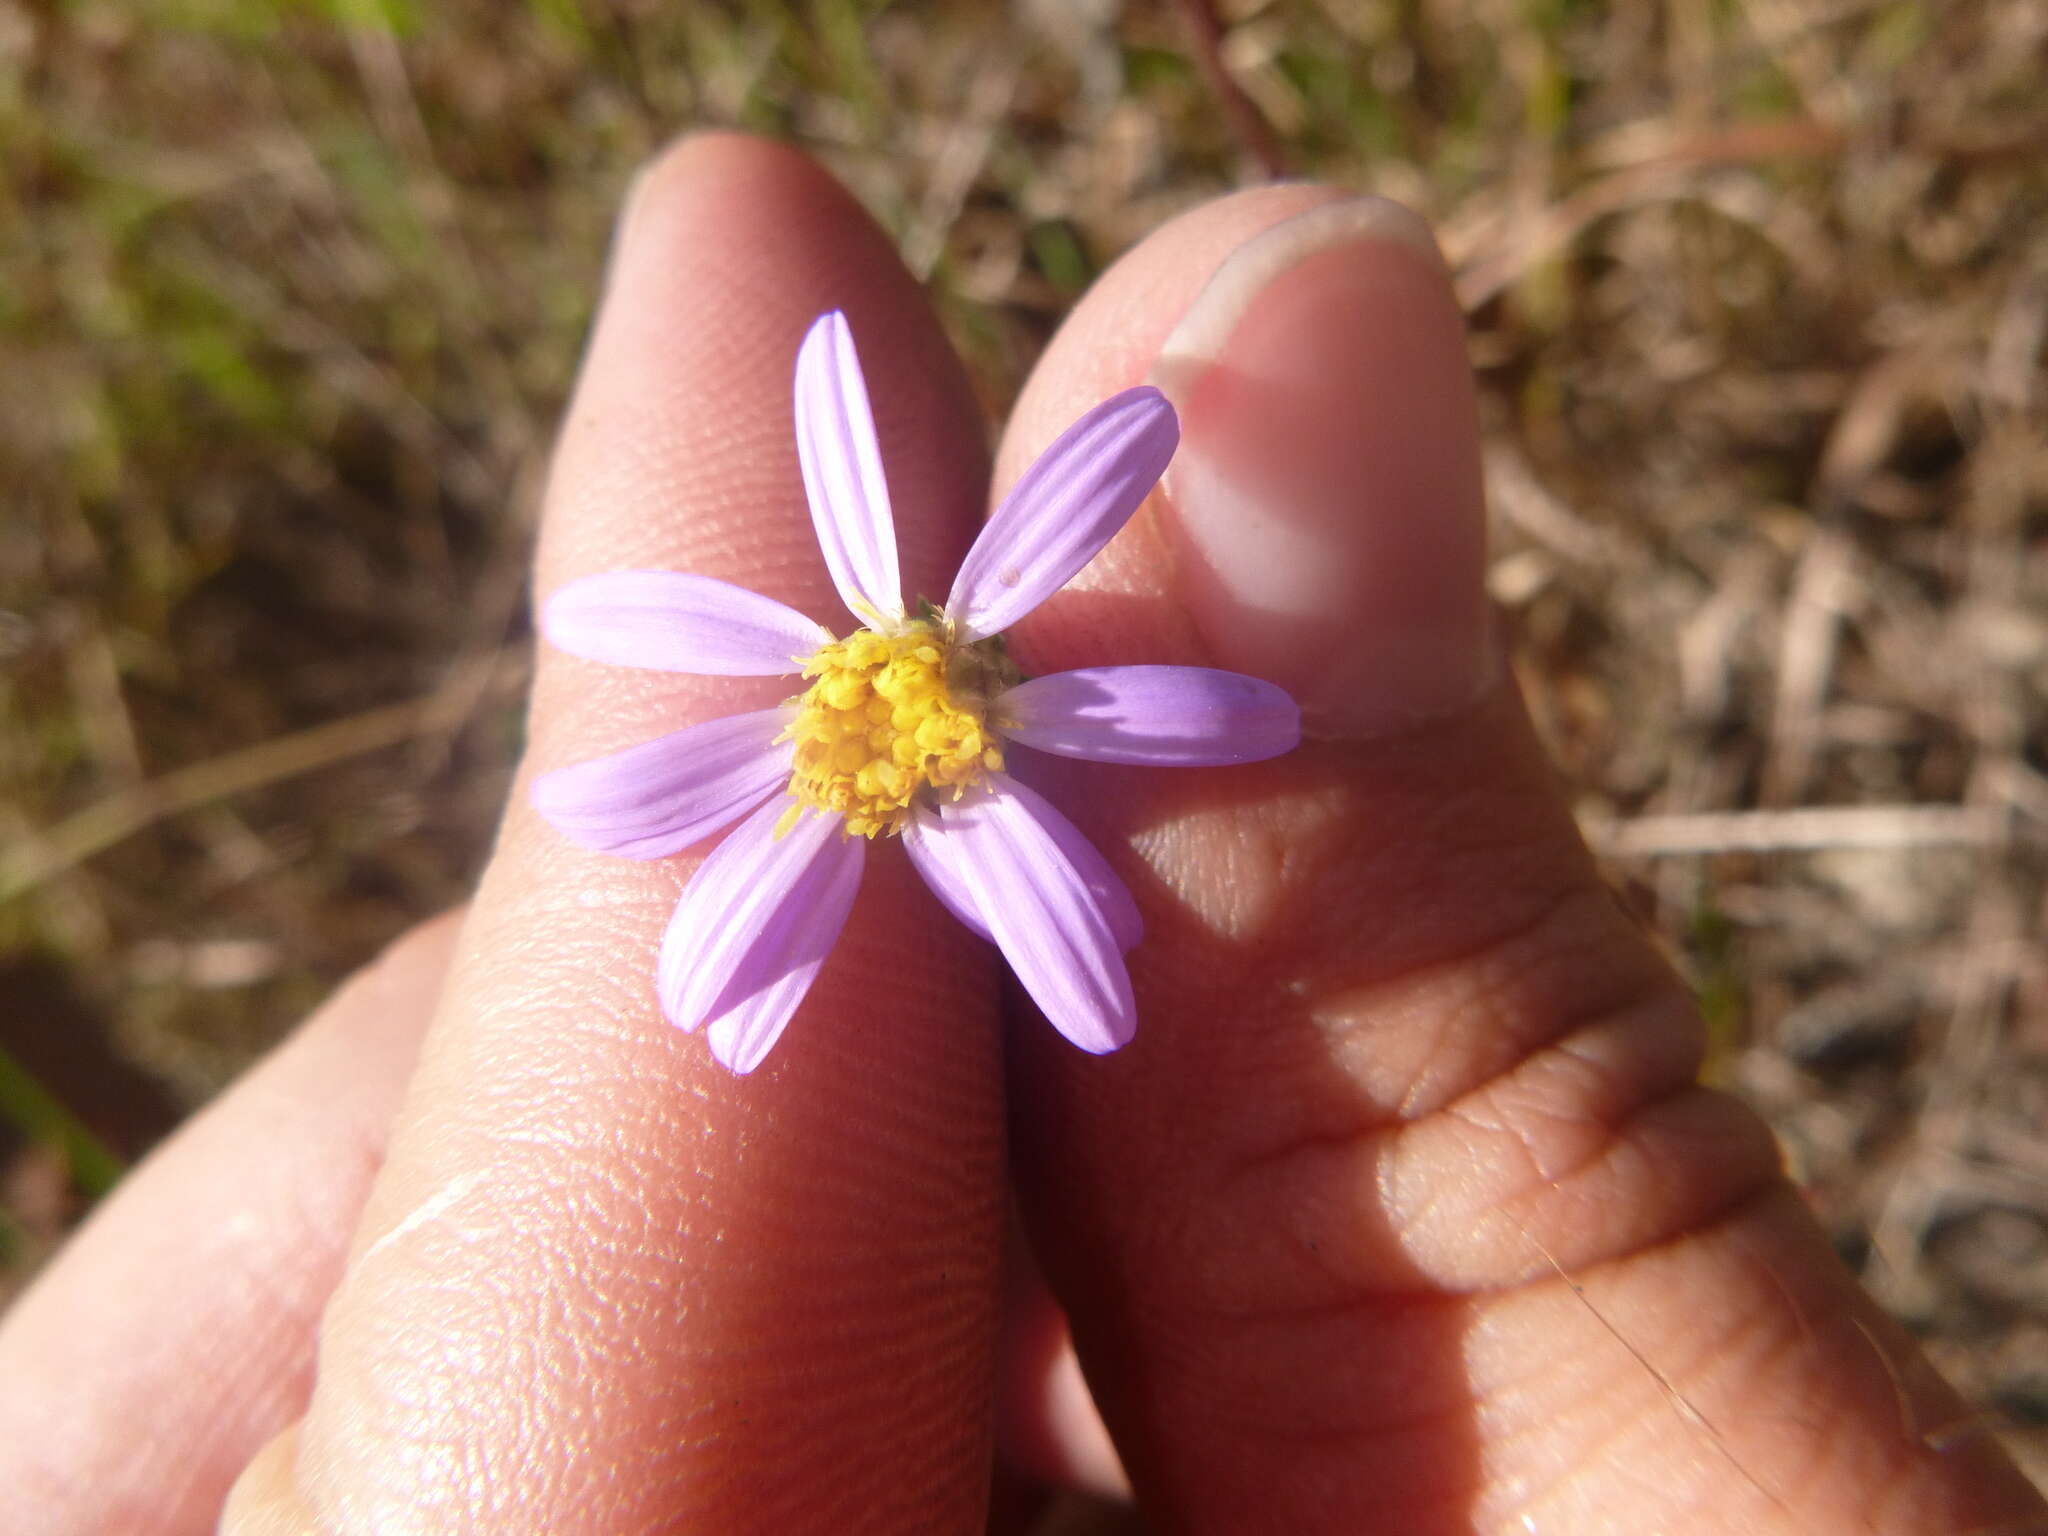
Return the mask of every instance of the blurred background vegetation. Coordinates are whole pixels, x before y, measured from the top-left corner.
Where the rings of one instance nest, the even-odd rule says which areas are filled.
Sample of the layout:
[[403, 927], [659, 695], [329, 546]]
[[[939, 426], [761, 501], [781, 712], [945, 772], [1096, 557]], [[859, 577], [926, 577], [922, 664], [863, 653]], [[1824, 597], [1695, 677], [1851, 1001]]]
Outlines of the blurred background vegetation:
[[996, 419], [1066, 305], [1116, 253], [1181, 207], [1273, 175], [1315, 176], [1404, 199], [1436, 220], [1472, 318], [1496, 522], [1492, 587], [1516, 623], [1523, 678], [1615, 881], [1686, 966], [1715, 1025], [1714, 1073], [1764, 1109], [1842, 1252], [1985, 1412], [1940, 1434], [1996, 1432], [2048, 1476], [2048, 857], [2048, 435], [2041, 367], [2048, 299], [2048, 9], [2034, 0], [1068, 0], [667, 4], [657, 0], [0, 0], [0, 1301], [130, 1162], [404, 926], [461, 898], [484, 853], [519, 741], [530, 515], [626, 179], [668, 137], [698, 124], [733, 124], [803, 144], [857, 190], [925, 280]]

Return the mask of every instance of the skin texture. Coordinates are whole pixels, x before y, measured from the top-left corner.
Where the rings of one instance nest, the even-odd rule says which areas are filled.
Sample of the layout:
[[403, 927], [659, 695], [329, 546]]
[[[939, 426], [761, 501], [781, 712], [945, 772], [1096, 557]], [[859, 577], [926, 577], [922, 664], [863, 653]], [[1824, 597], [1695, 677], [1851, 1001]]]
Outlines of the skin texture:
[[[322, 1336], [320, 1385], [296, 1441], [299, 1492], [311, 1517], [373, 1530], [776, 1531], [801, 1518], [846, 1531], [903, 1529], [925, 1507], [964, 1527], [984, 1505], [1002, 1201], [996, 1037], [989, 956], [947, 923], [900, 858], [877, 861], [808, 1011], [761, 1074], [736, 1080], [658, 1016], [650, 966], [690, 861], [636, 863], [585, 853], [545, 826], [518, 790]], [[542, 595], [579, 575], [614, 569], [683, 569], [734, 581], [820, 616], [839, 612], [816, 550], [789, 436], [789, 360], [810, 318], [836, 303], [860, 332], [890, 339], [867, 360], [910, 584], [930, 591], [958, 559], [978, 513], [984, 472], [968, 394], [927, 310], [876, 230], [819, 173], [785, 153], [708, 141], [684, 148], [640, 188], [553, 473], [535, 585]], [[550, 769], [704, 717], [772, 704], [790, 690], [783, 680], [704, 680], [608, 667], [541, 649], [528, 768]], [[906, 935], [918, 935], [919, 964], [903, 965]]]
[[[1780, 1175], [1768, 1134], [1746, 1109], [1693, 1083], [1704, 1036], [1690, 997], [1598, 881], [1502, 667], [1489, 665], [1477, 594], [1482, 527], [1476, 427], [1456, 305], [1435, 254], [1388, 207], [1291, 187], [1222, 201], [1169, 226], [1104, 277], [1056, 340], [1009, 423], [996, 478], [1013, 476], [1080, 401], [1149, 374], [1182, 403], [1186, 435], [1164, 498], [1014, 637], [1027, 672], [1126, 657], [1252, 668], [1291, 684], [1325, 739], [1279, 761], [1187, 780], [1099, 770], [1067, 803], [1105, 846], [1120, 849], [1149, 930], [1131, 965], [1151, 1028], [1091, 1072], [1026, 1028], [1011, 1035], [1017, 1171], [1032, 1231], [1142, 1501], [1168, 1531], [1412, 1531], [1965, 1531], [2039, 1513], [2017, 1476], [1983, 1441], [1949, 1436], [1962, 1411], [1840, 1269]], [[1260, 537], [1332, 550], [1280, 576], [1223, 564], [1255, 561]], [[1262, 522], [1233, 544], [1229, 518]], [[1250, 297], [1232, 264], [1259, 270]]]
[[[1145, 660], [1245, 667], [1298, 690], [1318, 738], [1281, 762], [1198, 774], [1044, 763], [1039, 775], [1130, 881], [1149, 928], [1131, 961], [1144, 1024], [1125, 1052], [1084, 1058], [1003, 991], [991, 953], [949, 923], [886, 844], [815, 994], [760, 1072], [735, 1080], [658, 1018], [650, 982], [655, 944], [692, 859], [636, 864], [581, 853], [515, 800], [470, 916], [400, 949], [136, 1176], [0, 1329], [0, 1471], [45, 1532], [208, 1529], [226, 1496], [228, 1533], [981, 1530], [997, 1415], [1021, 1465], [1103, 1485], [1119, 1477], [1025, 1257], [1002, 1258], [1011, 1184], [1146, 1513], [1158, 1531], [2022, 1531], [2042, 1509], [1831, 1258], [1746, 1110], [1692, 1086], [1699, 1027], [1682, 989], [1598, 883], [1508, 683], [1484, 607], [1477, 443], [1457, 312], [1425, 239], [1397, 212], [1293, 186], [1222, 199], [1161, 230], [1108, 274], [1062, 330], [1018, 406], [997, 462], [996, 493], [1083, 407], [1150, 376], [1181, 406], [1187, 437], [1170, 481], [1103, 557], [1015, 637], [1027, 669]], [[551, 481], [536, 588], [615, 567], [692, 569], [750, 585], [843, 628], [806, 520], [789, 430], [789, 358], [818, 310], [849, 311], [872, 389], [911, 592], [940, 593], [987, 500], [981, 433], [955, 362], [885, 240], [817, 169], [783, 148], [712, 136], [673, 149], [639, 184]], [[781, 685], [634, 674], [542, 652], [528, 775], [777, 695]], [[1247, 518], [1286, 559], [1244, 572]], [[207, 1224], [231, 1194], [247, 1215]]]

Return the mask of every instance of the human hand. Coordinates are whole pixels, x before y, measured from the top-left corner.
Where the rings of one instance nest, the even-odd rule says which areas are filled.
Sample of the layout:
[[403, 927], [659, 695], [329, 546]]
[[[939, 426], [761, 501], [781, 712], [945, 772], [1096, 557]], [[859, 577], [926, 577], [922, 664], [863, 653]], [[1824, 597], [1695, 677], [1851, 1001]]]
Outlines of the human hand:
[[[993, 953], [956, 927], [886, 847], [807, 1006], [761, 1072], [737, 1080], [659, 1019], [650, 972], [684, 870], [587, 855], [515, 802], [469, 917], [410, 939], [134, 1176], [14, 1312], [0, 1338], [0, 1450], [15, 1508], [35, 1532], [208, 1529], [244, 1461], [226, 1531], [529, 1532], [976, 1530], [984, 1519], [1011, 1181], [1141, 1503], [1162, 1531], [2020, 1531], [2048, 1514], [1826, 1250], [1749, 1112], [1694, 1085], [1700, 1026], [1684, 991], [1598, 882], [1501, 668], [1486, 619], [1477, 436], [1456, 304], [1412, 220], [1300, 185], [1236, 195], [1168, 225], [1104, 278], [1055, 338], [1009, 424], [995, 479], [1003, 485], [1081, 409], [1150, 374], [1179, 404], [1185, 437], [1162, 499], [1012, 638], [1027, 672], [1109, 661], [1203, 662], [1272, 677], [1302, 699], [1314, 741], [1275, 763], [1181, 775], [1057, 763], [1064, 807], [1112, 854], [1144, 909], [1137, 1041], [1104, 1059], [1075, 1053], [998, 986]], [[641, 183], [548, 492], [538, 589], [606, 568], [691, 569], [831, 613], [788, 438], [789, 363], [805, 324], [832, 306], [850, 313], [876, 404], [910, 591], [941, 592], [985, 502], [980, 425], [956, 362], [886, 241], [818, 170], [782, 148], [710, 137], [675, 150]], [[734, 708], [744, 685], [612, 669], [544, 652], [535, 689], [530, 773]], [[1078, 1477], [1111, 1472], [1043, 1350], [1012, 1356], [1003, 1414], [1020, 1454]]]

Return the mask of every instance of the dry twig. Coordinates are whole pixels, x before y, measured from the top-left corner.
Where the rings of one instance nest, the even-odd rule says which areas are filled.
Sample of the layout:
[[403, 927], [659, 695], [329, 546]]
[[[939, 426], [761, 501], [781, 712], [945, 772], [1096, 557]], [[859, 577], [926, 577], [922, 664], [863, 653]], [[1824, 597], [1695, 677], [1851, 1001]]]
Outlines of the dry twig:
[[363, 712], [208, 759], [116, 792], [0, 855], [0, 901], [17, 897], [158, 822], [218, 801], [409, 740], [453, 734], [486, 696], [507, 697], [525, 681], [525, 662], [493, 655], [458, 668], [444, 685], [420, 698]]

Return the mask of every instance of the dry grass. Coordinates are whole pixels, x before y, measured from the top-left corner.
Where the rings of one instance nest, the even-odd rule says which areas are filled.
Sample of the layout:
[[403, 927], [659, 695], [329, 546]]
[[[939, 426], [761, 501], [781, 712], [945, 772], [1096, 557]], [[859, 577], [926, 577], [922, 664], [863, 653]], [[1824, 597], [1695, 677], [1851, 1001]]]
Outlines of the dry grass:
[[2048, 13], [2032, 0], [1328, 0], [1224, 5], [1206, 59], [1185, 5], [1089, 3], [675, 7], [641, 1], [180, 0], [151, 7], [0, 3], [0, 962], [0, 1109], [13, 1125], [3, 1232], [23, 1273], [118, 1167], [402, 926], [458, 898], [476, 869], [517, 743], [528, 510], [585, 323], [613, 205], [634, 164], [684, 126], [727, 122], [793, 138], [831, 163], [895, 232], [999, 411], [1068, 301], [1107, 259], [1170, 213], [1276, 166], [1402, 197], [1439, 221], [1472, 313], [1498, 522], [1494, 591], [1518, 621], [1524, 679], [1614, 873], [1686, 962], [1719, 1032], [1715, 1069], [1769, 1113], [1840, 1248], [2042, 1473], [2048, 1456], [2048, 969], [2039, 940], [2048, 892], [2048, 412], [2040, 363], [2048, 320]]

